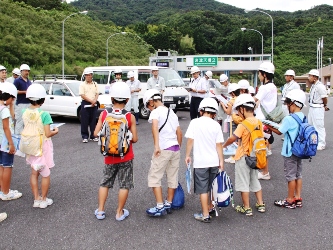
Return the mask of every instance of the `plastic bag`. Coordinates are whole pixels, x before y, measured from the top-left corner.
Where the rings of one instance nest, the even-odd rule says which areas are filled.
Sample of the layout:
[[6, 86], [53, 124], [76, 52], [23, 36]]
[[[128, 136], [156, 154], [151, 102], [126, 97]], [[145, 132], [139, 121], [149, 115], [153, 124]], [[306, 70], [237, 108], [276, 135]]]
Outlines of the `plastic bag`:
[[179, 209], [183, 207], [185, 202], [185, 197], [183, 189], [180, 183], [179, 182], [177, 189], [176, 188], [175, 192], [171, 207], [173, 209]]
[[187, 185], [187, 190], [190, 195], [191, 193], [191, 178], [192, 180], [191, 172], [191, 168], [189, 163], [187, 168], [185, 177]]

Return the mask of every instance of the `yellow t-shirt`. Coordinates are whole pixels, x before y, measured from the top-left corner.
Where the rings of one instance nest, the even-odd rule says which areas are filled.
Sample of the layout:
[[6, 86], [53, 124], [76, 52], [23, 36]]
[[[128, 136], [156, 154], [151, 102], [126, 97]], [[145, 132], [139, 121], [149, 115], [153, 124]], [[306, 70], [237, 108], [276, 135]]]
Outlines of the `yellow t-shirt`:
[[[237, 127], [235, 131], [234, 130], [234, 135], [238, 137], [239, 138], [238, 145], [234, 159], [238, 161], [241, 157], [245, 155], [249, 155], [249, 151], [250, 137], [250, 133], [243, 124], [240, 123]], [[248, 118], [245, 119], [254, 125], [257, 124], [258, 124], [258, 119], [254, 117], [250, 117]]]
[[79, 89], [79, 96], [84, 95], [88, 98], [90, 99], [94, 99], [97, 93], [98, 95], [99, 93], [99, 92], [97, 84], [94, 82], [89, 83], [89, 84], [85, 81], [81, 83]]

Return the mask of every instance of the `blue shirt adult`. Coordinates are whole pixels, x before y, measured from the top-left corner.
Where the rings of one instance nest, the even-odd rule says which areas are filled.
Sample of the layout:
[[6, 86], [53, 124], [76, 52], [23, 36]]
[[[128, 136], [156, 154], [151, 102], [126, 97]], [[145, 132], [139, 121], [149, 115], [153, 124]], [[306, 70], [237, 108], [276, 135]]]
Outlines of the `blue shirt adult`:
[[[18, 91], [26, 91], [31, 84], [31, 82], [28, 78], [26, 82], [21, 76], [16, 79], [15, 78], [14, 84], [16, 87]], [[30, 103], [28, 98], [26, 98], [26, 94], [18, 94], [17, 97], [16, 101], [16, 105], [19, 104], [28, 104]]]
[[[284, 118], [279, 128], [279, 131], [284, 134], [284, 140], [281, 153], [282, 156], [289, 157], [292, 155], [291, 146], [291, 140], [294, 142], [298, 134], [299, 126], [298, 122], [290, 115]], [[303, 122], [304, 116], [305, 115], [301, 112], [297, 112], [293, 114], [296, 114]], [[290, 137], [288, 136], [287, 132], [289, 133]]]

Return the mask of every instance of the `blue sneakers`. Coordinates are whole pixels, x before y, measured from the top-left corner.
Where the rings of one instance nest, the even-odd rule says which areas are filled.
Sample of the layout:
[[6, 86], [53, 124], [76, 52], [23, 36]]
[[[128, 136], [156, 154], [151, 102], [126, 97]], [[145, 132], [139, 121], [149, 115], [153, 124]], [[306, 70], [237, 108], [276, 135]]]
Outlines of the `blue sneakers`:
[[164, 206], [161, 208], [155, 207], [147, 209], [146, 212], [149, 216], [156, 217], [165, 215], [167, 212]]

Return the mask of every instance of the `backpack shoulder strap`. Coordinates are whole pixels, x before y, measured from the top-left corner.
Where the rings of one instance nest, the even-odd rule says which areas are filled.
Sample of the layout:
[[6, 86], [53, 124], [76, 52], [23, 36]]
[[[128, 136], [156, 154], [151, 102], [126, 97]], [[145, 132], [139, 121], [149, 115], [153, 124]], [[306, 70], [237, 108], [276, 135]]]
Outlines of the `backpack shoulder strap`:
[[[292, 114], [289, 115], [294, 118], [298, 123], [299, 125], [303, 123], [305, 120], [302, 121], [298, 116], [298, 115], [292, 113]], [[307, 118], [305, 117], [304, 117], [305, 119]]]
[[252, 133], [257, 125], [254, 125], [250, 123], [250, 122], [245, 119], [246, 120], [244, 120], [240, 123], [250, 132], [248, 133]]
[[170, 110], [170, 108], [168, 108], [167, 118], [166, 119], [163, 125], [160, 127], [159, 132], [161, 131], [167, 122], [169, 116]]

